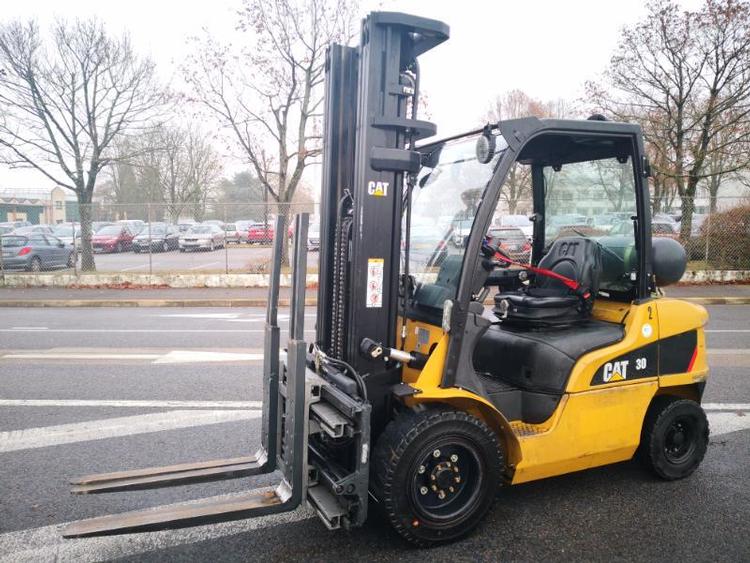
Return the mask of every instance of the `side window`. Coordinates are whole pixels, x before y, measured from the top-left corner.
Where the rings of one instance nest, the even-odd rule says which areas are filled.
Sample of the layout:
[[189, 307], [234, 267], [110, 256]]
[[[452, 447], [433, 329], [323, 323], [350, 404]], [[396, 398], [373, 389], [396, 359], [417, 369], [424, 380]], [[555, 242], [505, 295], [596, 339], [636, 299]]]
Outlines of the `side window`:
[[633, 164], [629, 157], [624, 160], [613, 158], [566, 164], [559, 167], [544, 167], [545, 197], [545, 247], [558, 238], [572, 236], [580, 236], [594, 239], [601, 245], [603, 266], [600, 286], [603, 291], [628, 292], [633, 286], [633, 274], [637, 269], [637, 255], [632, 217], [636, 215], [635, 180]]
[[35, 246], [48, 246], [48, 243], [46, 239], [43, 235], [38, 234], [34, 234], [29, 237], [29, 243]]

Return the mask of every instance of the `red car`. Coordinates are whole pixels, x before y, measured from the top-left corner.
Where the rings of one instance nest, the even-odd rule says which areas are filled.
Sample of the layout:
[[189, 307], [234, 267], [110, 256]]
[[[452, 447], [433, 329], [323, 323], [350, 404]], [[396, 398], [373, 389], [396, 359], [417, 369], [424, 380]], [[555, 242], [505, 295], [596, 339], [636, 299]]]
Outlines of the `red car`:
[[92, 236], [92, 245], [95, 252], [122, 252], [131, 248], [133, 240], [135, 235], [131, 232], [127, 226], [120, 224], [115, 224], [103, 227]]
[[248, 229], [247, 242], [251, 244], [258, 243], [258, 244], [271, 243], [274, 237], [274, 230], [272, 226], [259, 223], [250, 226]]

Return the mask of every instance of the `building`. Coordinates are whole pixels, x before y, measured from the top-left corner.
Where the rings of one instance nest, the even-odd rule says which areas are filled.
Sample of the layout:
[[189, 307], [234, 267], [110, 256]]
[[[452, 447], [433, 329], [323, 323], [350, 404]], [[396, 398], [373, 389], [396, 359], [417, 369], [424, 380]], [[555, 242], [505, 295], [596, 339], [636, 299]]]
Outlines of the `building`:
[[74, 194], [58, 186], [49, 191], [45, 190], [22, 190], [0, 189], [0, 223], [14, 221], [28, 221], [33, 224], [54, 224], [79, 220], [78, 205]]

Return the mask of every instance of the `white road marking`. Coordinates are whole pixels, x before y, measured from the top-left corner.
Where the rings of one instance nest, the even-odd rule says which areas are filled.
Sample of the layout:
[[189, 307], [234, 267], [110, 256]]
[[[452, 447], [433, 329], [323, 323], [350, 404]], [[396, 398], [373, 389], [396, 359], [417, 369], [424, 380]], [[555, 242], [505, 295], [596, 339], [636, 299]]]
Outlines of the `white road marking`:
[[179, 410], [149, 414], [96, 420], [52, 426], [0, 432], [0, 453], [4, 453], [81, 442], [105, 439], [215, 424], [253, 419], [261, 417], [261, 410]]
[[750, 355], [750, 349], [723, 349], [709, 348], [707, 351], [708, 355], [714, 355], [718, 356], [723, 355]]
[[163, 356], [160, 354], [123, 354], [101, 353], [57, 353], [53, 352], [33, 353], [28, 353], [6, 354], [0, 355], [0, 359], [43, 360], [157, 360]]
[[38, 407], [103, 407], [126, 408], [166, 408], [185, 409], [189, 408], [202, 409], [257, 409], [262, 407], [262, 401], [215, 401], [141, 400], [77, 400], [19, 399], [0, 399], [0, 406], [13, 407], [23, 406]]
[[240, 313], [180, 313], [176, 314], [162, 314], [158, 315], [159, 317], [174, 318], [185, 318], [208, 319], [235, 319], [239, 317]]
[[703, 403], [702, 406], [704, 410], [709, 411], [715, 410], [724, 411], [750, 411], [750, 403]]
[[750, 333], [750, 329], [708, 329], [704, 331], [707, 333]]
[[[77, 539], [62, 539], [61, 529], [69, 523], [65, 523], [32, 529], [0, 534], [0, 563], [72, 562], [88, 562], [112, 560], [129, 555], [135, 555], [173, 547], [207, 541], [310, 519], [314, 516], [313, 510], [306, 508], [299, 508], [291, 512], [274, 515], [191, 528], [156, 532]], [[214, 500], [230, 500], [244, 493], [217, 496], [168, 506], [174, 507], [188, 505], [198, 502]], [[158, 505], [155, 509], [165, 508]]]
[[31, 326], [27, 327], [12, 327], [12, 330], [19, 331], [41, 331], [48, 330], [48, 327], [38, 327]]
[[724, 412], [712, 412], [707, 414], [709, 422], [710, 434], [712, 437], [742, 430], [750, 429], [750, 413]]
[[[45, 332], [54, 333], [98, 333], [96, 334], [109, 333], [115, 334], [122, 333], [136, 333], [140, 334], [159, 333], [193, 333], [200, 334], [223, 333], [236, 333], [240, 334], [257, 333], [263, 333], [264, 329], [108, 329], [62, 329], [57, 328], [53, 329], [46, 329]], [[0, 329], [0, 333], [30, 332], [26, 330], [6, 329]], [[304, 332], [310, 334], [315, 333], [315, 329], [306, 329]], [[283, 326], [281, 330], [286, 330]]]
[[199, 363], [213, 362], [238, 362], [261, 361], [264, 357], [262, 353], [234, 353], [194, 351], [173, 351], [160, 357], [152, 363], [157, 364]]

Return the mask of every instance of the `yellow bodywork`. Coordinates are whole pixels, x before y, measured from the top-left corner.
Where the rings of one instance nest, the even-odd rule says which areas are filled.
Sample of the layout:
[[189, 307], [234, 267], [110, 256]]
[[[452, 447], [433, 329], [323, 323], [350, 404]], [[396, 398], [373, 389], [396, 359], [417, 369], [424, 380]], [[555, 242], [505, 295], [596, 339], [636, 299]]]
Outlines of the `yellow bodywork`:
[[[630, 459], [638, 446], [644, 417], [654, 396], [662, 392], [696, 397], [695, 384], [704, 381], [708, 373], [703, 326], [707, 320], [707, 313], [702, 307], [675, 299], [655, 298], [640, 304], [617, 303], [599, 299], [594, 308], [594, 318], [624, 324], [625, 337], [618, 343], [589, 352], [579, 359], [571, 372], [566, 390], [553, 414], [542, 424], [528, 424], [521, 421], [509, 421], [486, 399], [465, 389], [440, 387], [447, 350], [449, 337], [441, 328], [423, 322], [408, 320], [402, 349], [431, 354], [423, 370], [404, 367], [403, 380], [419, 391], [405, 400], [409, 406], [428, 403], [445, 403], [478, 416], [497, 432], [505, 448], [509, 480], [514, 484], [567, 473]], [[592, 379], [603, 364], [638, 348], [692, 330], [697, 330], [697, 350], [688, 372], [663, 376], [657, 375], [632, 380], [612, 378], [608, 383], [592, 385]]]

